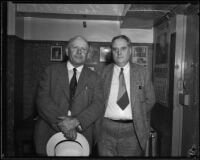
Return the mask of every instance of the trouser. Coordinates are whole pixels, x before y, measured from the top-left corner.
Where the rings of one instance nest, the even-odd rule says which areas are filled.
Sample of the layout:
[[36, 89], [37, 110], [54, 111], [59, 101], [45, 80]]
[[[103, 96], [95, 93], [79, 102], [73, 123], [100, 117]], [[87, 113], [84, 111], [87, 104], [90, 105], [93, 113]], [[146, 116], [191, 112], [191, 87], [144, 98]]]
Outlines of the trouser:
[[99, 156], [142, 156], [142, 151], [138, 140], [134, 130], [133, 121], [124, 122], [116, 121], [111, 120], [107, 118], [104, 118], [102, 124], [102, 133], [100, 139], [98, 143], [98, 150]]

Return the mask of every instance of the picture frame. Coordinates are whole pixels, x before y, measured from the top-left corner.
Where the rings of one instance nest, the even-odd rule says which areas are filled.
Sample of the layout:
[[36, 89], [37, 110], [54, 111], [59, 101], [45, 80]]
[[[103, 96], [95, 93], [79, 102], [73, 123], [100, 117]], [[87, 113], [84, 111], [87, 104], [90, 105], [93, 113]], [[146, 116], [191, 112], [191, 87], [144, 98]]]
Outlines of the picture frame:
[[101, 46], [100, 49], [100, 62], [109, 62], [111, 58], [112, 54], [111, 56], [111, 48], [108, 46]]
[[63, 46], [51, 46], [51, 51], [50, 60], [53, 61], [62, 61], [63, 60], [62, 47]]
[[95, 45], [90, 45], [89, 48], [88, 53], [86, 59], [86, 64], [91, 65], [97, 65], [99, 61], [99, 47]]
[[148, 47], [146, 46], [132, 46], [132, 49], [131, 62], [134, 63], [144, 66], [147, 66], [148, 64]]
[[161, 33], [157, 35], [156, 39], [155, 48], [155, 65], [158, 66], [166, 66], [168, 62], [168, 48], [169, 44], [168, 46], [167, 36], [167, 32], [165, 31], [166, 32], [161, 32]]

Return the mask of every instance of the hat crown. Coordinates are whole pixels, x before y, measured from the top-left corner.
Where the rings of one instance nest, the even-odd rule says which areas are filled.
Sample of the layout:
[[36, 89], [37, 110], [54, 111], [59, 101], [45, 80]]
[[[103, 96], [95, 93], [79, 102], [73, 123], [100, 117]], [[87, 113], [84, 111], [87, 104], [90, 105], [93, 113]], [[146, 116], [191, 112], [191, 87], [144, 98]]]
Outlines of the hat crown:
[[83, 152], [82, 150], [82, 146], [80, 144], [75, 141], [64, 141], [60, 143], [58, 143], [55, 147], [55, 156], [82, 156]]
[[46, 147], [46, 152], [48, 156], [89, 156], [90, 152], [90, 149], [89, 144], [87, 140], [82, 134], [78, 133], [77, 132], [77, 137], [74, 142], [66, 138], [65, 137], [62, 132], [59, 132], [55, 134], [48, 140]]

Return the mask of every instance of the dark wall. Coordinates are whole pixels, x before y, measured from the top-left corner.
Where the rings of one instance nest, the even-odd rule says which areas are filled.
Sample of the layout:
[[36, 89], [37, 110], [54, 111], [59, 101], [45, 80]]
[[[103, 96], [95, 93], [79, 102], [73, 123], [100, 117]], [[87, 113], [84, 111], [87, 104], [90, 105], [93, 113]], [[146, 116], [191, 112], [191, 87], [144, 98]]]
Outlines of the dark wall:
[[14, 36], [9, 36], [8, 35], [6, 44], [7, 44], [7, 50], [6, 63], [7, 61], [6, 70], [6, 80], [7, 78], [6, 85], [6, 102], [7, 100], [6, 109], [6, 120], [4, 124], [6, 129], [6, 136], [7, 134], [6, 141], [6, 146], [7, 154], [12, 155], [14, 154], [14, 130], [15, 126], [19, 123], [22, 118], [23, 112], [22, 114], [23, 108], [23, 71], [24, 71], [23, 67], [23, 62], [24, 58], [23, 53], [23, 40]]
[[24, 108], [23, 101], [23, 89], [24, 65], [23, 66], [24, 62], [23, 42], [25, 42], [21, 39], [16, 37], [15, 42], [15, 50], [14, 54], [15, 60], [14, 58], [15, 63], [14, 68], [14, 87], [14, 115], [15, 125], [18, 125], [23, 118], [23, 106]]
[[51, 46], [57, 45], [61, 45], [63, 50], [63, 55], [64, 53], [64, 47], [66, 44], [66, 42], [50, 41], [24, 41], [24, 70], [23, 89], [24, 94], [23, 101], [24, 107], [23, 112], [23, 116], [24, 120], [26, 118], [35, 112], [35, 97], [38, 81], [45, 67], [53, 63], [57, 63], [59, 62], [54, 62], [50, 60]]
[[15, 71], [15, 45], [16, 37], [14, 36], [9, 36], [7, 39], [7, 54], [6, 61], [7, 59], [6, 74], [6, 79], [7, 77], [6, 85], [7, 89], [6, 96], [6, 117], [6, 123], [4, 123], [6, 131], [7, 138], [6, 141], [6, 146], [5, 144], [7, 154], [9, 155], [13, 155], [14, 153], [14, 147], [13, 149], [14, 144], [13, 140], [14, 134], [13, 130], [14, 126], [14, 89]]

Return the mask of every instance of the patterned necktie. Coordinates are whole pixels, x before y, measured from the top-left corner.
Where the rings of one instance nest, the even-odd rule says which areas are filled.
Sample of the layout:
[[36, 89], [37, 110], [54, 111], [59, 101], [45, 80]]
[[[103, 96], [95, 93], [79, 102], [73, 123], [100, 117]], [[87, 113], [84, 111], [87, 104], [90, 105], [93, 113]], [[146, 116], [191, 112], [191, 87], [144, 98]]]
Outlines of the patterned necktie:
[[123, 71], [123, 69], [122, 67], [119, 75], [119, 88], [117, 100], [117, 104], [119, 105], [122, 110], [124, 110], [129, 103], [128, 93], [127, 92], [125, 82]]
[[70, 86], [70, 99], [72, 103], [72, 101], [76, 90], [77, 84], [76, 73], [77, 69], [75, 68], [73, 68], [74, 73], [72, 79], [71, 77]]

